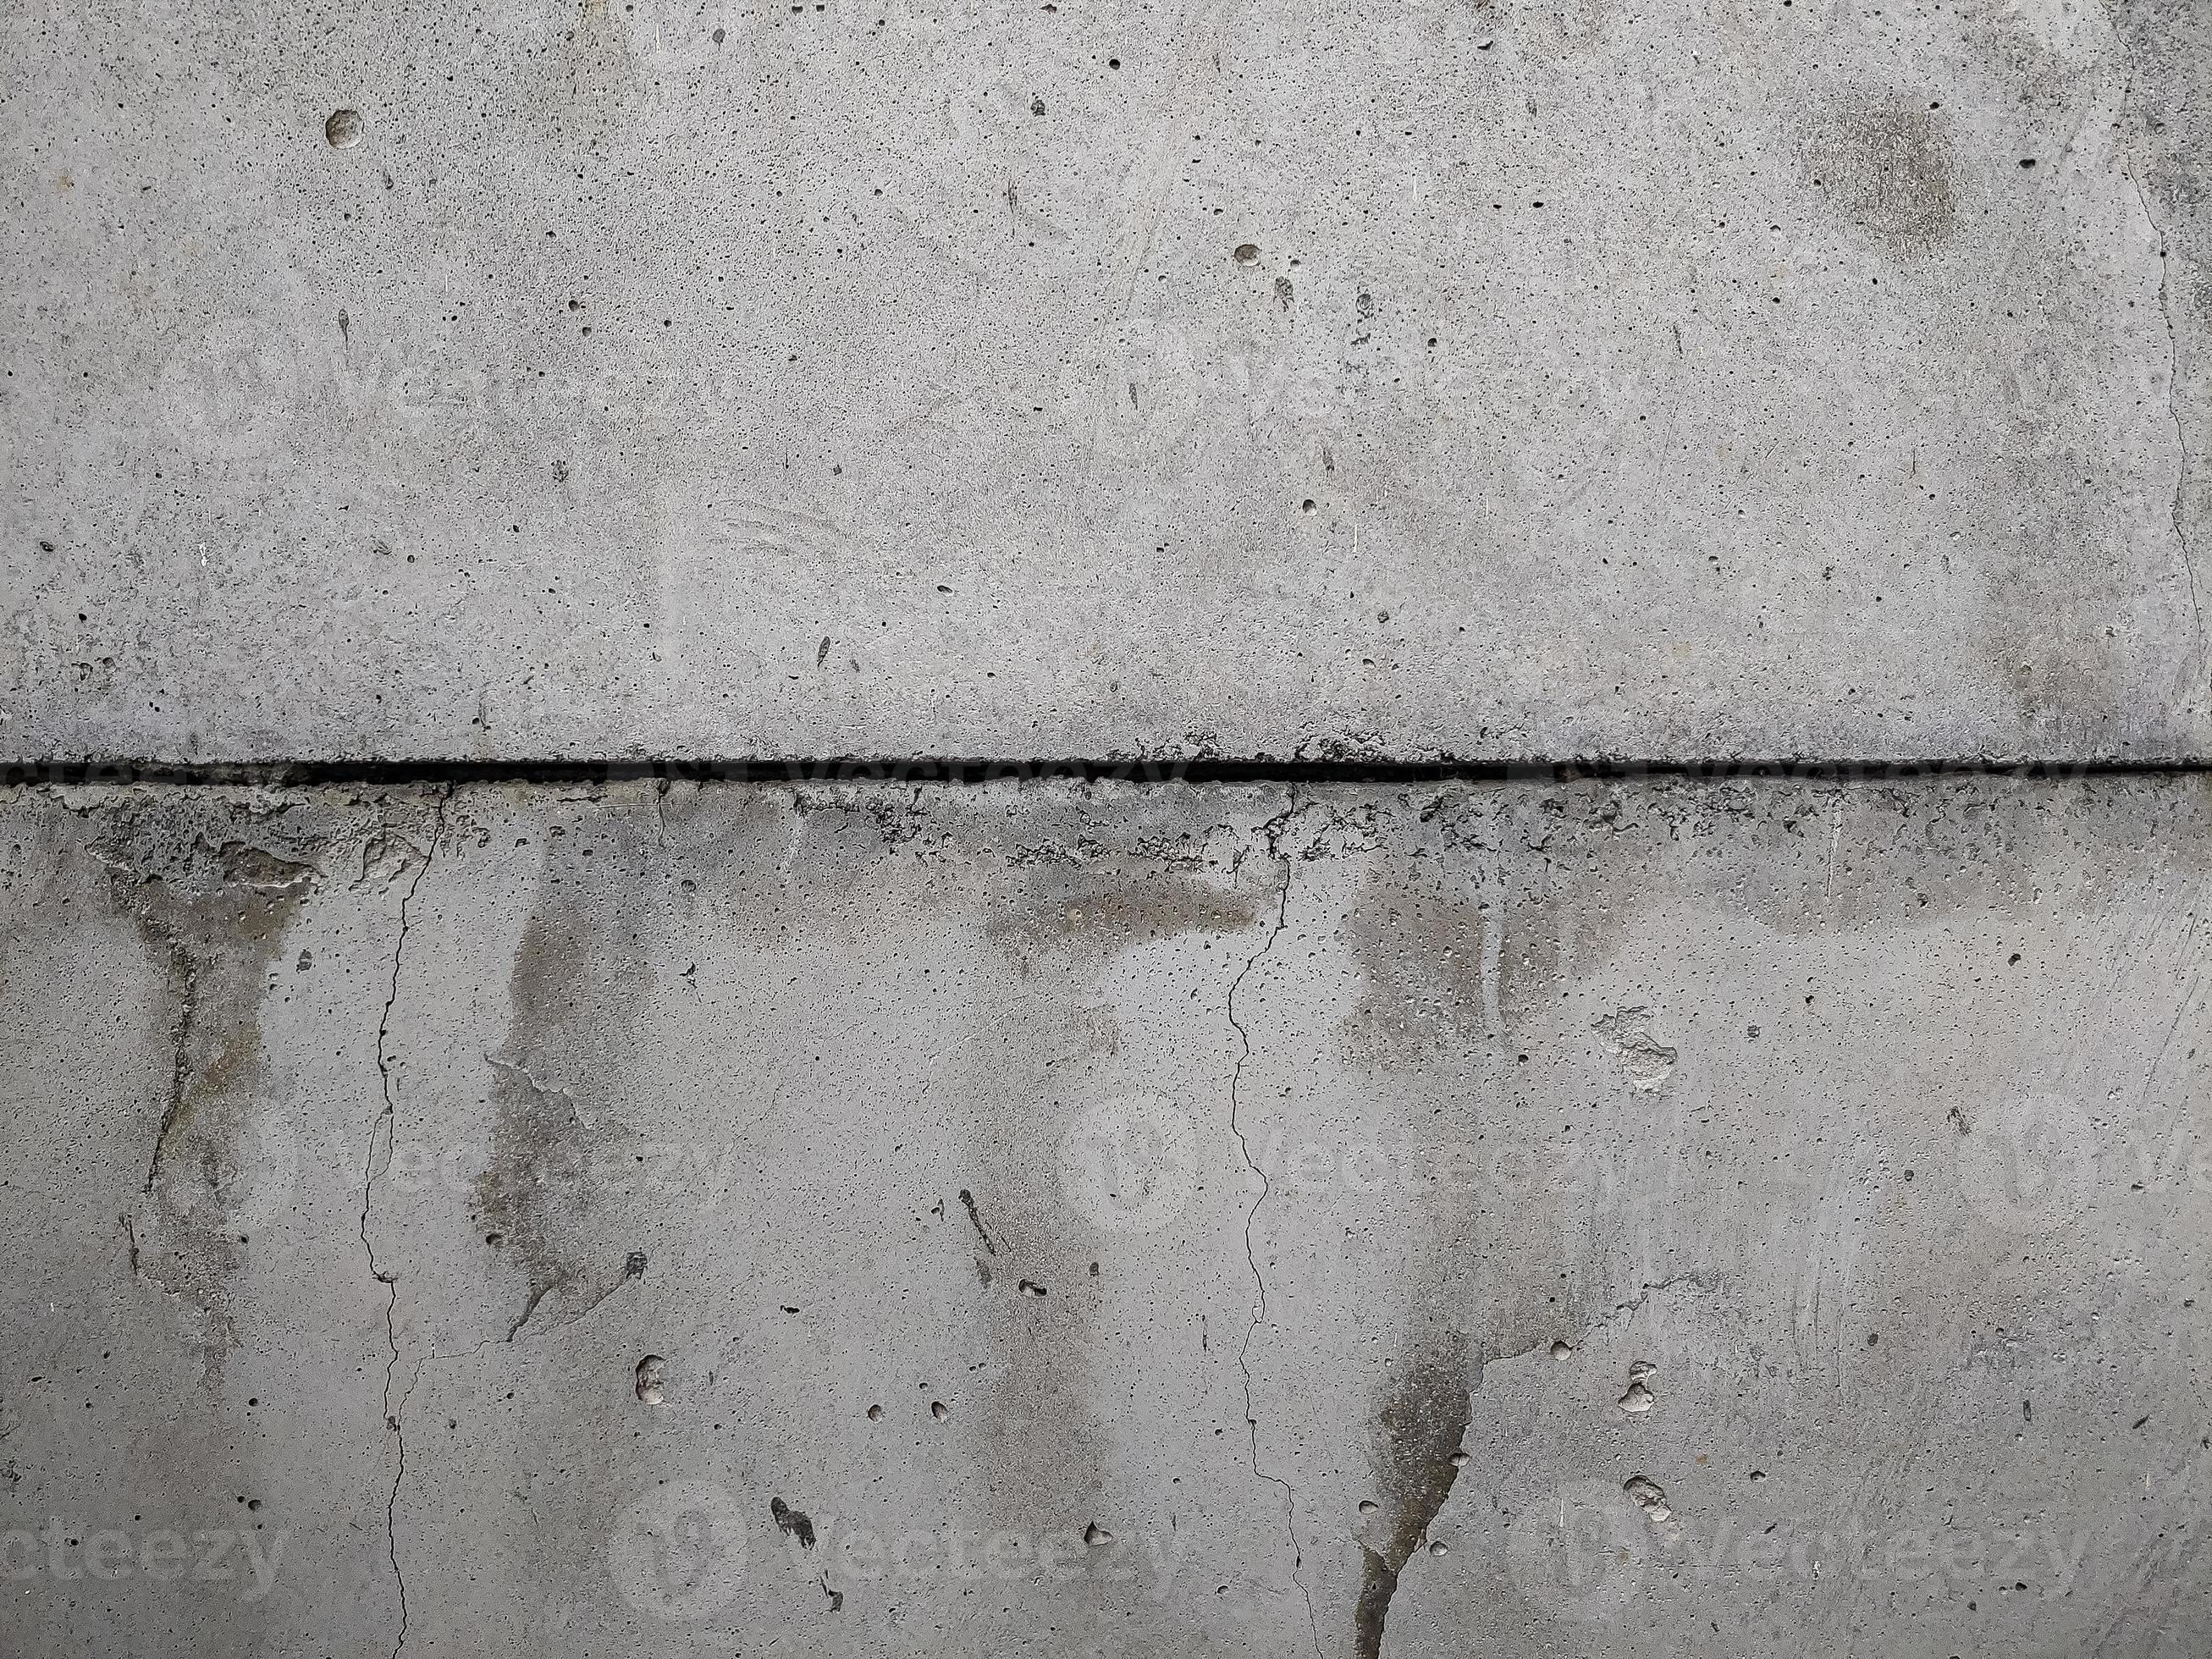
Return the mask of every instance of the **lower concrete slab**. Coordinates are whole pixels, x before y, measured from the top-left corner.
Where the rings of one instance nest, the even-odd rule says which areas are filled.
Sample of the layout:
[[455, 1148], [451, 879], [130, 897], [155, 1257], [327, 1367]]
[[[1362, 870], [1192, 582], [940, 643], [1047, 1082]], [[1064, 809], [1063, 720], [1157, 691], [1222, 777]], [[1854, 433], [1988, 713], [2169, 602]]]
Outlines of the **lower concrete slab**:
[[2212, 1620], [2206, 1553], [2212, 1158], [2202, 1141], [2212, 794], [2197, 780], [1586, 782], [1390, 788], [1093, 786], [15, 791], [0, 810], [0, 1650], [52, 1654], [1443, 1654], [2094, 1653], [2181, 1659]]

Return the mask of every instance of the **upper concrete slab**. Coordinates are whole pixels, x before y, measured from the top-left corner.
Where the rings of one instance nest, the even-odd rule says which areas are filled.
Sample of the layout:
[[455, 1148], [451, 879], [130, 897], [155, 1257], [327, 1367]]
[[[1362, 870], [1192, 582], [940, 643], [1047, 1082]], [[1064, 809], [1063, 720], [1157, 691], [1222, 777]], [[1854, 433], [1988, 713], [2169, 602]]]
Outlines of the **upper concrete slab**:
[[2033, 1], [1422, 0], [1379, 14], [1279, 0], [1249, 6], [504, 0], [470, 9], [37, 0], [0, 18], [6, 198], [0, 754], [176, 759], [791, 753], [2169, 757], [2212, 752], [2204, 686], [2207, 223], [2200, 183], [2203, 9]]

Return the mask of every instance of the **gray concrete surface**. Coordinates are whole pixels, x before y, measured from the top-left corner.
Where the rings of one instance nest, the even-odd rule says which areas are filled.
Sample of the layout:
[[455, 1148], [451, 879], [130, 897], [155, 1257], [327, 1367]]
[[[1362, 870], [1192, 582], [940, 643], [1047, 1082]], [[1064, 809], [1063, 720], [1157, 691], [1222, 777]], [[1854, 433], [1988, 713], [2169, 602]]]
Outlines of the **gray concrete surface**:
[[[1277, 760], [2212, 761], [2203, 595], [2212, 592], [2212, 10], [2193, 0], [1425, 0], [1389, 7], [498, 0], [462, 7], [26, 0], [0, 14], [0, 766], [160, 761], [167, 782], [0, 788], [0, 1656], [1177, 1656], [2195, 1659], [2211, 1648], [2212, 1149], [2205, 1146], [2212, 792], [2204, 773], [1579, 781], [1293, 784]], [[1235, 760], [1248, 783], [572, 784], [542, 763], [843, 757]], [[228, 762], [322, 763], [388, 787], [212, 787]]]
[[0, 1649], [39, 1655], [1024, 1654], [2197, 1656], [2212, 1621], [2206, 1535], [2212, 1161], [2203, 1145], [2209, 793], [2198, 779], [1582, 784], [1387, 790], [1037, 786], [949, 789], [12, 790], [0, 811]]
[[499, 0], [466, 7], [33, 0], [0, 14], [3, 168], [0, 757], [204, 759], [839, 755], [2204, 757], [2208, 375], [2206, 9], [2186, 0], [1421, 0], [1378, 11], [1310, 4], [737, 4], [734, 0]]

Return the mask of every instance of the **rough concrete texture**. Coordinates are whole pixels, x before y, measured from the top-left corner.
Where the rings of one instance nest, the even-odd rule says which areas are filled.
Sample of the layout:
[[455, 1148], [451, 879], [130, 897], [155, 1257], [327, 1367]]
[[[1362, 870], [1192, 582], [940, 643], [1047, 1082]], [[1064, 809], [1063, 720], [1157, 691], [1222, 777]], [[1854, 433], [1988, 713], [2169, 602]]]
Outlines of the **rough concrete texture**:
[[2204, 974], [2212, 795], [2198, 780], [1516, 785], [1420, 790], [1080, 787], [9, 792], [0, 803], [0, 1204], [10, 1257], [0, 1297], [0, 1649], [68, 1655], [1029, 1654], [2195, 1656], [2212, 1624], [2205, 1379], [2212, 1178], [2196, 1114], [2211, 1060]]
[[2203, 757], [2212, 746], [2204, 629], [2212, 229], [2203, 185], [2209, 12], [2188, 0], [1423, 0], [1388, 7], [961, 3], [499, 0], [466, 7], [33, 0], [0, 15], [5, 270], [0, 552], [14, 586], [0, 661], [0, 749], [11, 757], [207, 759], [796, 755]]

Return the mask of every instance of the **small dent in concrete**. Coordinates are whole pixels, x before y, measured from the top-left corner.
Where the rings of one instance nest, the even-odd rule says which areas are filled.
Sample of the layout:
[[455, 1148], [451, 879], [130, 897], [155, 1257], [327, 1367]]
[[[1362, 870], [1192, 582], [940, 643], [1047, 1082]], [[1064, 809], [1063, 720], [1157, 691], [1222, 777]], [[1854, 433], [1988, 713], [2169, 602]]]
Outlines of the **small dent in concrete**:
[[1666, 1492], [1656, 1482], [1640, 1474], [1630, 1477], [1624, 1484], [1623, 1492], [1653, 1522], [1664, 1522], [1671, 1517]]
[[1593, 1022], [1593, 1028], [1613, 1046], [1632, 1088], [1638, 1092], [1655, 1092], [1664, 1086], [1678, 1060], [1678, 1049], [1658, 1042], [1650, 1030], [1652, 1014], [1650, 1007], [1640, 1006], [1620, 1009]]
[[811, 1549], [815, 1545], [816, 1536], [811, 1519], [806, 1513], [787, 1504], [781, 1496], [772, 1498], [770, 1507], [771, 1516], [780, 1531], [786, 1535], [795, 1538], [803, 1547]]

